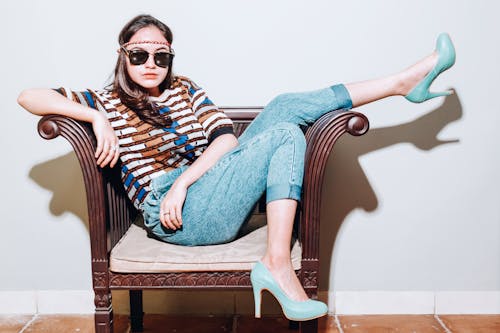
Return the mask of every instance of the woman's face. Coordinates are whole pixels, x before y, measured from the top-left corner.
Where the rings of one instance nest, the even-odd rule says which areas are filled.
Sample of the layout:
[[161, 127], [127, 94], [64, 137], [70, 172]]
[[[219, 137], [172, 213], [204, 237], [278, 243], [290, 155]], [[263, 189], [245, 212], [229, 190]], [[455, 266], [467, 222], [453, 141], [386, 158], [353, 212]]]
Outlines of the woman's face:
[[[168, 73], [169, 67], [161, 67], [155, 64], [154, 55], [157, 52], [170, 52], [169, 46], [160, 44], [149, 43], [145, 42], [145, 43], [132, 44], [125, 47], [128, 51], [143, 50], [148, 52], [149, 56], [144, 64], [136, 65], [131, 64], [129, 57], [127, 55], [127, 70], [130, 77], [135, 83], [147, 89], [151, 96], [160, 96], [159, 86], [165, 79]], [[167, 42], [167, 41], [161, 31], [156, 26], [147, 26], [137, 31], [131, 38], [128, 43], [141, 42], [141, 41], [158, 42]]]

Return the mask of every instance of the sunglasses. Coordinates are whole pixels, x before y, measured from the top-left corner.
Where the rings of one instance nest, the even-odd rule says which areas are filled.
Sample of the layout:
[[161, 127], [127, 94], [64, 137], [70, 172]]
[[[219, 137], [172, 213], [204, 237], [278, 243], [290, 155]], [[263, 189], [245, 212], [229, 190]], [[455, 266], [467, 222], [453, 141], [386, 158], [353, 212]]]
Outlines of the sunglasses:
[[154, 56], [154, 63], [158, 66], [164, 68], [168, 67], [171, 63], [174, 56], [174, 51], [172, 50], [169, 52], [163, 50], [152, 53], [150, 53], [145, 50], [140, 49], [128, 50], [124, 47], [121, 47], [122, 49], [128, 57], [131, 64], [134, 65], [141, 65], [145, 63], [148, 59], [150, 54]]

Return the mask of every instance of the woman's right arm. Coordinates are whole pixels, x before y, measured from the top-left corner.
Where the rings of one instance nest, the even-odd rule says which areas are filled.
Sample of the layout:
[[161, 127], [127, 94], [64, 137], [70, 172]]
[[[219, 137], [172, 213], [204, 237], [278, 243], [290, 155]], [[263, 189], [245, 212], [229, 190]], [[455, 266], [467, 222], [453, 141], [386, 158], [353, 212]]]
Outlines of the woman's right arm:
[[31, 113], [42, 116], [49, 114], [56, 114], [66, 116], [81, 121], [91, 123], [97, 140], [97, 148], [95, 154], [96, 159], [99, 166], [103, 167], [109, 164], [111, 168], [115, 165], [119, 157], [118, 140], [109, 122], [103, 114], [96, 110], [73, 101], [63, 96], [57, 92], [51, 89], [28, 89], [21, 92], [17, 100], [20, 105]]

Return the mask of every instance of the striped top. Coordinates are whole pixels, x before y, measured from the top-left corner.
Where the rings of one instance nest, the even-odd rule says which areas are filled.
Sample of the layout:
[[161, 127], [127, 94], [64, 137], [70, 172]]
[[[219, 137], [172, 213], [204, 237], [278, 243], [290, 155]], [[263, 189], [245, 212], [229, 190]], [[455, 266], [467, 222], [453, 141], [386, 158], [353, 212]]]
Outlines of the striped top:
[[152, 179], [181, 166], [192, 164], [215, 138], [222, 134], [233, 133], [233, 125], [231, 120], [213, 104], [203, 89], [186, 77], [176, 76], [172, 88], [166, 90], [158, 97], [151, 97], [150, 99], [159, 112], [172, 119], [172, 126], [163, 128], [146, 123], [141, 120], [134, 111], [122, 104], [118, 96], [109, 89], [97, 90], [88, 89], [79, 92], [64, 88], [57, 89], [58, 92], [72, 100], [105, 113], [119, 140], [120, 148], [121, 173], [126, 192], [136, 208], [140, 209], [141, 204], [150, 191], [150, 183]]

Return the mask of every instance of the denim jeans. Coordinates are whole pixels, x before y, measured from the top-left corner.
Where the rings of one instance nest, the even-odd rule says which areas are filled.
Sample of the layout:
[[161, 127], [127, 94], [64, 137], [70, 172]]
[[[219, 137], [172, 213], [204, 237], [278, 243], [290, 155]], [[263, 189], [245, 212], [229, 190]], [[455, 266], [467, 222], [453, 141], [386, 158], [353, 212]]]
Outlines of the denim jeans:
[[352, 102], [345, 86], [340, 84], [328, 88], [307, 92], [282, 94], [273, 99], [255, 119], [238, 139], [239, 145], [221, 157], [218, 162], [189, 187], [187, 193], [182, 213], [183, 225], [179, 230], [171, 230], [163, 227], [159, 219], [160, 203], [176, 179], [188, 166], [181, 167], [152, 180], [151, 191], [147, 196], [142, 207], [145, 225], [154, 235], [165, 242], [187, 246], [220, 244], [234, 240], [256, 203], [266, 190], [266, 202], [281, 199], [291, 199], [299, 201], [301, 197], [306, 144], [304, 135], [298, 125], [310, 125], [325, 113], [339, 109], [352, 107]]

